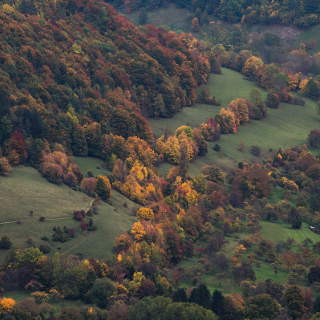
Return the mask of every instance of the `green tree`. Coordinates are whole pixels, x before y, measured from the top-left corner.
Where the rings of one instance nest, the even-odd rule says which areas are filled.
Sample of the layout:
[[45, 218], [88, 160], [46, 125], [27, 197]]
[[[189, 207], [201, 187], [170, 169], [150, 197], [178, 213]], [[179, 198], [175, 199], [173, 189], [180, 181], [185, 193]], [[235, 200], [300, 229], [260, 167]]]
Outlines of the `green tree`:
[[279, 315], [280, 311], [280, 305], [268, 294], [259, 294], [248, 299], [246, 306], [246, 313], [249, 318], [253, 320], [254, 319], [271, 319], [275, 318]]
[[106, 278], [101, 278], [103, 279], [96, 279], [92, 287], [88, 292], [86, 295], [86, 298], [89, 303], [93, 303], [97, 305], [97, 306], [101, 308], [105, 308], [109, 305], [110, 299], [111, 296], [116, 292], [116, 288], [114, 284], [110, 279]]
[[7, 250], [11, 248], [12, 244], [12, 243], [9, 238], [10, 237], [4, 236], [2, 238], [1, 236], [0, 243], [0, 249], [2, 249]]
[[304, 313], [304, 299], [302, 295], [301, 290], [296, 286], [292, 286], [287, 289], [284, 294], [284, 299], [287, 311], [289, 317], [295, 320], [296, 319], [300, 319], [301, 317]]
[[215, 315], [213, 314], [211, 310], [208, 310], [198, 305], [187, 303], [173, 303], [168, 305], [164, 313], [163, 320], [215, 320], [217, 319]]
[[224, 297], [220, 290], [215, 290], [213, 293], [212, 298], [212, 302], [211, 306], [214, 313], [215, 313], [219, 316], [221, 316], [223, 314], [224, 306]]
[[168, 298], [160, 296], [154, 298], [150, 297], [144, 298], [129, 308], [128, 320], [163, 320], [165, 319], [163, 315], [165, 311], [168, 306], [172, 301]]
[[200, 284], [200, 285], [192, 290], [189, 301], [209, 309], [211, 305], [211, 297], [210, 293], [208, 289], [205, 284]]
[[179, 288], [179, 289], [175, 291], [172, 298], [174, 302], [188, 302], [188, 299], [185, 288]]
[[104, 176], [99, 176], [97, 179], [96, 188], [96, 192], [97, 194], [101, 199], [105, 201], [108, 200], [111, 194], [111, 184], [108, 178]]

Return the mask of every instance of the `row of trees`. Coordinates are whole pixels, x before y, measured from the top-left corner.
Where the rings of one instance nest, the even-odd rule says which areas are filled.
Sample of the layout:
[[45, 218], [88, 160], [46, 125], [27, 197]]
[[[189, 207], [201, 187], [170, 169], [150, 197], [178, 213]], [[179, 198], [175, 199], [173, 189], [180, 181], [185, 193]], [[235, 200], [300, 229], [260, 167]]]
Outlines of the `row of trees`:
[[[202, 0], [190, 1], [192, 0], [182, 1], [175, 0], [170, 2], [180, 7], [185, 7], [195, 13], [195, 17], [202, 23], [207, 23], [210, 17], [216, 17], [225, 21], [235, 23], [240, 22], [248, 24], [255, 24], [259, 23], [266, 24], [275, 24], [296, 25], [300, 27], [307, 27], [320, 23], [320, 7], [318, 1], [314, 0], [305, 0], [273, 1], [269, 0], [265, 1], [254, 1], [242, 0], [238, 1], [234, 0], [228, 1], [218, 0], [210, 1]], [[110, 0], [116, 6], [125, 7], [128, 11], [147, 8], [154, 9], [166, 6], [169, 1], [156, 1], [148, 0], [147, 2], [138, 0], [125, 1], [121, 0]]]

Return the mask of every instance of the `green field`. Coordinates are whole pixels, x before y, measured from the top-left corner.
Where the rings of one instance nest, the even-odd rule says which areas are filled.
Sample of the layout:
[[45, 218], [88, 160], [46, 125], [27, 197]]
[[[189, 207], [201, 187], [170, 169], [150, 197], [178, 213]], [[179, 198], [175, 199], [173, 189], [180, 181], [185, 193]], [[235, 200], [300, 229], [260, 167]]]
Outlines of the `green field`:
[[[94, 232], [81, 232], [79, 223], [72, 219], [72, 214], [74, 210], [84, 209], [88, 208], [92, 199], [82, 193], [65, 186], [57, 186], [46, 181], [35, 169], [27, 167], [17, 167], [9, 177], [0, 177], [0, 236], [7, 235], [12, 240], [14, 248], [23, 248], [28, 246], [26, 240], [31, 239], [36, 246], [43, 244], [49, 245], [52, 249], [71, 254], [81, 254], [85, 256], [93, 256], [97, 258], [111, 258], [115, 237], [128, 230], [134, 220], [133, 213], [136, 209], [136, 205], [116, 191], [112, 192], [110, 204], [101, 203], [98, 208], [98, 215], [93, 217], [95, 225], [99, 228]], [[74, 228], [76, 232], [75, 238], [63, 243], [51, 241], [52, 229], [55, 226]], [[0, 256], [1, 261], [7, 255], [8, 251], [1, 251]], [[49, 241], [40, 240], [44, 236], [49, 237]], [[39, 217], [46, 217], [44, 222], [39, 221]], [[88, 158], [88, 163], [92, 164], [93, 160]], [[28, 215], [32, 209], [33, 215]]]
[[254, 269], [257, 281], [262, 281], [270, 279], [274, 282], [280, 283], [284, 283], [287, 281], [288, 277], [288, 273], [279, 269], [276, 273], [273, 268], [270, 264], [264, 263], [260, 263], [262, 264], [258, 267], [254, 267]]
[[285, 241], [289, 238], [293, 239], [298, 243], [302, 243], [305, 239], [309, 239], [315, 242], [320, 241], [320, 235], [310, 231], [307, 224], [303, 223], [302, 228], [298, 230], [294, 229], [291, 229], [289, 225], [287, 225], [262, 221], [260, 223], [262, 228], [261, 233], [262, 237], [266, 239], [274, 242]]
[[[211, 150], [213, 144], [209, 144], [209, 151], [206, 156], [198, 159], [190, 165], [190, 170], [191, 174], [197, 174], [202, 166], [205, 164], [214, 162], [220, 165], [228, 167], [244, 160], [259, 160], [250, 154], [250, 146], [255, 145], [261, 148], [263, 156], [268, 156], [272, 150], [304, 144], [308, 135], [311, 130], [320, 126], [320, 118], [316, 111], [315, 103], [305, 98], [306, 106], [299, 106], [282, 103], [279, 109], [268, 109], [268, 114], [266, 119], [257, 121], [253, 120], [249, 123], [240, 127], [238, 134], [222, 135], [218, 142], [221, 146], [221, 151], [218, 153]], [[255, 84], [245, 79], [242, 74], [223, 67], [223, 75], [211, 75], [208, 86], [211, 95], [213, 95], [225, 106], [232, 100], [239, 97], [244, 98], [250, 98], [250, 93], [252, 89], [257, 88]], [[166, 130], [172, 133], [179, 126], [185, 124], [196, 126], [208, 118], [213, 117], [218, 112], [219, 107], [208, 106], [204, 105], [196, 105], [190, 108], [186, 108], [170, 119], [153, 120], [149, 122], [157, 135]], [[238, 150], [240, 143], [243, 143], [245, 147], [243, 152]], [[266, 97], [266, 91], [259, 89], [263, 96]]]
[[73, 157], [73, 159], [79, 167], [84, 175], [89, 171], [91, 171], [95, 176], [102, 175], [108, 175], [112, 173], [103, 167], [103, 161], [97, 158], [89, 157]]
[[302, 31], [300, 35], [298, 40], [300, 41], [307, 42], [316, 41], [316, 45], [314, 51], [316, 52], [320, 50], [320, 25], [318, 25], [313, 27]]
[[[192, 18], [192, 14], [187, 10], [182, 8], [178, 8], [173, 5], [169, 5], [165, 8], [161, 8], [154, 10], [148, 10], [146, 23], [151, 24], [170, 30], [177, 32], [189, 32], [191, 28], [190, 22]], [[125, 13], [126, 17], [138, 25], [140, 23], [139, 19], [140, 11], [135, 11], [129, 14]]]

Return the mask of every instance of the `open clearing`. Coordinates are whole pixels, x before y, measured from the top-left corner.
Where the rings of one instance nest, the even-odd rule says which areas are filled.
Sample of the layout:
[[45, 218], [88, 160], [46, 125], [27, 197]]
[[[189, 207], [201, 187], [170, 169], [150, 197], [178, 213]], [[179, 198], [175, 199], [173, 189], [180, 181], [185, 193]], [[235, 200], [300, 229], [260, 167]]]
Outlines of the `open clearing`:
[[[247, 124], [240, 126], [238, 134], [221, 135], [221, 139], [217, 143], [221, 145], [221, 152], [216, 152], [212, 150], [213, 143], [209, 144], [209, 153], [204, 157], [199, 158], [190, 165], [191, 174], [197, 174], [202, 166], [212, 162], [224, 166], [229, 167], [241, 161], [252, 161], [260, 159], [250, 154], [250, 147], [254, 145], [260, 147], [263, 156], [268, 156], [272, 151], [280, 148], [286, 148], [297, 145], [301, 145], [305, 143], [310, 130], [320, 127], [320, 118], [316, 111], [316, 104], [309, 99], [305, 99], [306, 103], [305, 106], [300, 106], [282, 103], [279, 109], [268, 109], [268, 113], [267, 118], [258, 121], [254, 120]], [[211, 95], [215, 96], [222, 106], [226, 106], [231, 101], [236, 98], [250, 98], [251, 91], [255, 88], [259, 89], [263, 97], [266, 97], [266, 92], [256, 86], [253, 82], [246, 80], [242, 74], [223, 67], [223, 75], [218, 75], [212, 74], [207, 86]], [[166, 130], [172, 133], [178, 126], [188, 124], [195, 127], [210, 117], [214, 117], [220, 107], [198, 104], [183, 110], [170, 119], [150, 120], [151, 126], [158, 136]], [[242, 152], [238, 150], [241, 143], [245, 144]]]
[[[0, 177], [0, 236], [8, 236], [13, 243], [13, 248], [22, 248], [30, 246], [26, 241], [30, 238], [36, 247], [41, 244], [49, 245], [53, 249], [72, 254], [81, 254], [85, 256], [100, 258], [111, 258], [115, 237], [128, 230], [134, 220], [132, 213], [138, 206], [114, 190], [109, 203], [101, 203], [98, 208], [98, 215], [93, 216], [94, 224], [99, 228], [94, 232], [81, 232], [79, 223], [73, 220], [72, 215], [73, 211], [88, 208], [92, 199], [81, 192], [72, 190], [68, 186], [51, 184], [34, 169], [29, 167], [19, 167], [14, 169], [10, 177]], [[72, 228], [76, 230], [76, 237], [64, 243], [51, 241], [52, 229], [56, 226]], [[3, 260], [9, 251], [0, 251], [0, 259]], [[93, 160], [89, 157], [88, 162], [89, 169], [94, 170], [92, 166]], [[20, 221], [17, 223], [1, 224], [2, 222]], [[44, 236], [49, 238], [49, 242], [40, 239]], [[45, 217], [45, 221], [39, 222], [39, 217]], [[32, 209], [33, 215], [28, 215]]]
[[260, 224], [262, 228], [261, 233], [262, 237], [266, 239], [274, 242], [285, 241], [289, 238], [294, 239], [298, 243], [302, 243], [306, 239], [311, 239], [314, 243], [320, 241], [320, 235], [310, 231], [307, 224], [303, 222], [302, 228], [298, 230], [294, 229], [291, 229], [289, 225], [274, 223], [263, 221], [261, 221]]

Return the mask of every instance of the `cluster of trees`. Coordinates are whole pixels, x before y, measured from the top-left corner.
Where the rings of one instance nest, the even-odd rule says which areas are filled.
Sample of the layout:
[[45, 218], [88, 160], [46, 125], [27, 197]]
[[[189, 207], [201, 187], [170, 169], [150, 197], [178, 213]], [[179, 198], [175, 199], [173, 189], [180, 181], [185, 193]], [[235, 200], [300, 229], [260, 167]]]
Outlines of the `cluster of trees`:
[[[312, 77], [304, 75], [307, 69], [299, 69], [298, 62], [300, 61], [305, 68], [308, 64], [304, 63], [298, 58], [288, 58], [289, 62], [280, 66], [274, 63], [266, 64], [260, 57], [256, 56], [249, 50], [240, 50], [238, 53], [232, 50], [228, 50], [222, 45], [216, 45], [208, 54], [210, 60], [213, 59], [220, 65], [227, 67], [242, 73], [250, 80], [255, 82], [261, 87], [268, 91], [268, 97], [266, 101], [267, 106], [271, 108], [277, 108], [280, 102], [290, 103], [303, 106], [305, 102], [295, 94], [297, 92], [317, 101], [320, 96], [320, 82], [317, 76]], [[305, 53], [305, 60], [310, 60], [309, 55]], [[292, 51], [290, 54], [294, 54]]]
[[[50, 143], [61, 143], [66, 150], [80, 156], [99, 154], [99, 140], [102, 135], [111, 133], [125, 137], [137, 136], [148, 141], [152, 141], [152, 134], [145, 117], [170, 117], [184, 107], [192, 105], [196, 98], [196, 87], [207, 81], [210, 66], [207, 58], [200, 53], [198, 41], [186, 34], [176, 34], [151, 26], [140, 29], [132, 24], [125, 18], [117, 14], [111, 6], [101, 1], [57, 1], [54, 6], [49, 2], [25, 0], [3, 5], [0, 9], [0, 32], [5, 35], [1, 40], [0, 68], [1, 100], [0, 143], [3, 155], [14, 165], [28, 161], [31, 155], [27, 150], [31, 143], [38, 150], [40, 141], [46, 140]], [[37, 8], [38, 15], [32, 15], [22, 3], [28, 3]]]
[[265, 1], [261, 0], [256, 1], [254, 0], [231, 0], [227, 1], [223, 0], [217, 0], [211, 1], [207, 0], [185, 1], [178, 0], [170, 1], [163, 0], [159, 1], [147, 0], [149, 1], [133, 0], [128, 1], [118, 0], [109, 0], [116, 6], [124, 7], [128, 11], [147, 8], [154, 9], [165, 6], [172, 3], [180, 7], [184, 7], [195, 13], [194, 16], [198, 22], [204, 24], [209, 22], [210, 17], [215, 17], [228, 22], [237, 23], [255, 24], [259, 23], [264, 24], [293, 24], [300, 27], [308, 27], [314, 25], [319, 24], [320, 20], [320, 8], [318, 0], [290, 0], [284, 1], [278, 0], [274, 1], [270, 0]]

